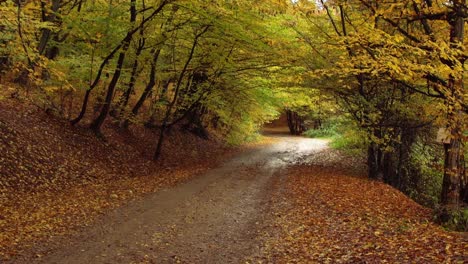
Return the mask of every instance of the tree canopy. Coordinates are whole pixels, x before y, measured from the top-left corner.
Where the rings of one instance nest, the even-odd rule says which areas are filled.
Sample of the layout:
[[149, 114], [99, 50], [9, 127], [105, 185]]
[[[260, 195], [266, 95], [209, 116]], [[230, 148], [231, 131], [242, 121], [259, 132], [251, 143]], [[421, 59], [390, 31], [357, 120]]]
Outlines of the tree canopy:
[[350, 119], [366, 137], [369, 177], [382, 180], [403, 190], [417, 181], [409, 165], [415, 147], [425, 136], [434, 139], [438, 129], [447, 135], [442, 145], [444, 169], [441, 202], [449, 208], [458, 206], [467, 199], [467, 182], [464, 157], [468, 126], [468, 98], [465, 65], [467, 54], [466, 24], [468, 8], [465, 0], [442, 1], [424, 0], [387, 1], [351, 0], [290, 1], [286, 0], [235, 1], [173, 0], [59, 0], [43, 1], [3, 0], [0, 4], [0, 77], [21, 87], [14, 94], [25, 93], [27, 98], [47, 111], [67, 119], [74, 125], [87, 126], [102, 138], [101, 128], [106, 121], [130, 130], [133, 125], [142, 125], [159, 130], [154, 159], [160, 158], [164, 135], [177, 125], [205, 139], [214, 133], [231, 143], [238, 144], [253, 139], [262, 125], [286, 111], [298, 120], [313, 119], [318, 127], [329, 115], [343, 115]]

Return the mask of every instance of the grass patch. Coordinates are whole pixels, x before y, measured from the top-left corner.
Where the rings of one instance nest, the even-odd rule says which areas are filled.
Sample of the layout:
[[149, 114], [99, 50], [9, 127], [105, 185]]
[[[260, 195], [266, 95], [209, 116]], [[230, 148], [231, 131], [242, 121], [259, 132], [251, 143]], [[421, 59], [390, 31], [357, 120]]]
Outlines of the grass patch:
[[311, 129], [304, 132], [303, 135], [312, 138], [332, 138], [336, 136], [337, 136], [336, 132], [334, 129], [330, 128], [324, 128], [322, 129]]
[[327, 120], [320, 129], [311, 129], [306, 131], [303, 135], [313, 138], [317, 138], [330, 139], [331, 141], [330, 146], [335, 149], [341, 150], [347, 153], [352, 154], [360, 154], [364, 153], [367, 145], [366, 135], [358, 129], [354, 123], [348, 119], [343, 117], [338, 117]]

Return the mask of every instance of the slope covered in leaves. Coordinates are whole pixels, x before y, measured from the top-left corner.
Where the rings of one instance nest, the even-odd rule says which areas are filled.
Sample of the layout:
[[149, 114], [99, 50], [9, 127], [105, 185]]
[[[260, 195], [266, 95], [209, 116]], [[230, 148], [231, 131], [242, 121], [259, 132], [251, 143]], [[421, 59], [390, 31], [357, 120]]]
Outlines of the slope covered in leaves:
[[153, 131], [136, 126], [127, 131], [119, 130], [110, 125], [105, 128], [106, 136], [105, 142], [98, 139], [86, 129], [71, 127], [66, 121], [57, 119], [44, 113], [41, 109], [27, 103], [19, 103], [15, 100], [3, 99], [0, 103], [0, 228], [0, 259], [17, 254], [35, 242], [47, 240], [51, 236], [73, 232], [78, 227], [91, 222], [107, 209], [120, 205], [128, 200], [190, 178], [214, 165], [230, 152], [228, 148], [216, 140], [203, 140], [174, 127], [165, 146], [164, 159], [157, 163], [150, 161], [152, 147], [157, 136]]
[[[348, 162], [340, 155], [315, 165], [298, 165], [290, 169], [284, 182], [276, 182], [278, 190], [272, 200], [272, 217], [267, 226], [267, 234], [259, 261], [269, 263], [445, 263], [465, 263], [468, 259], [468, 244], [466, 234], [460, 233], [448, 232], [432, 222], [430, 210], [419, 205], [398, 191], [385, 184], [358, 176], [350, 167], [355, 162]], [[330, 156], [324, 151], [320, 156]]]

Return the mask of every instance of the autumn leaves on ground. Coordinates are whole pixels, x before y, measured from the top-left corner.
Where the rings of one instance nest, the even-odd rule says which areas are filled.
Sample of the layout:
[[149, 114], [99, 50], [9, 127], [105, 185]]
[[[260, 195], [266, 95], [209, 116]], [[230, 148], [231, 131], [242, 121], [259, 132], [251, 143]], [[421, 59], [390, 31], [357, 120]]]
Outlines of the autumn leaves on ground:
[[[155, 163], [149, 161], [144, 146], [151, 144], [152, 132], [145, 130], [132, 130], [132, 135], [110, 126], [106, 127], [107, 142], [100, 141], [84, 130], [72, 127], [39, 111], [33, 106], [11, 100], [1, 101], [0, 119], [2, 164], [0, 173], [13, 176], [1, 179], [0, 253], [4, 261], [23, 263], [39, 262], [57, 249], [57, 241], [71, 240], [94, 225], [111, 210], [137, 198], [145, 200], [145, 194], [157, 193], [159, 189], [193, 184], [190, 179], [204, 178], [210, 168], [224, 166], [219, 162], [230, 160], [233, 155], [240, 159], [245, 155], [283, 162], [282, 167], [262, 165], [248, 156], [252, 164], [234, 163], [239, 173], [247, 173], [238, 180], [250, 177], [251, 185], [262, 179], [266, 182], [255, 189], [262, 189], [258, 196], [259, 202], [247, 218], [232, 219], [238, 226], [223, 226], [223, 233], [229, 233], [229, 228], [239, 228], [239, 239], [223, 241], [223, 248], [235, 248], [237, 243], [257, 249], [249, 252], [237, 252], [228, 257], [235, 262], [296, 263], [373, 263], [377, 262], [452, 263], [466, 263], [467, 239], [462, 233], [447, 232], [432, 222], [430, 210], [420, 206], [396, 190], [382, 183], [363, 178], [362, 161], [359, 157], [350, 157], [326, 147], [326, 142], [273, 136], [263, 144], [248, 147], [250, 154], [227, 148], [213, 140], [208, 141], [174, 130], [167, 146], [167, 156], [163, 162]], [[171, 262], [196, 260], [204, 263], [192, 244], [177, 244], [177, 240], [169, 240], [175, 243], [171, 248], [176, 251]], [[137, 250], [132, 260], [137, 263], [159, 263], [157, 259], [148, 258], [148, 252], [139, 254]], [[209, 201], [229, 196], [235, 189], [223, 189]], [[170, 148], [178, 144], [184, 144], [184, 152], [173, 152]], [[275, 150], [266, 156], [262, 151], [270, 148]], [[201, 238], [190, 243], [209, 243]], [[248, 220], [257, 219], [255, 225], [247, 225]], [[209, 226], [212, 220], [208, 218], [201, 222]], [[212, 206], [226, 206], [219, 201]], [[222, 179], [234, 176], [216, 175]], [[273, 168], [272, 174], [262, 174]], [[209, 192], [210, 185], [202, 189]], [[79, 248], [81, 244], [74, 244], [73, 248]], [[194, 195], [191, 200], [201, 199]], [[189, 227], [179, 226], [182, 231]], [[218, 208], [221, 213], [225, 208]]]
[[[468, 7], [465, 0], [432, 1], [240, 0], [233, 1], [179, 0], [15, 0], [0, 0], [0, 263], [239, 263], [250, 262], [281, 263], [374, 263], [378, 262], [467, 263], [468, 183], [466, 160], [468, 153], [467, 27]], [[289, 134], [270, 129], [264, 138], [260, 131], [277, 118]]]
[[90, 223], [101, 214], [131, 199], [183, 181], [215, 165], [227, 154], [232, 151], [215, 141], [207, 141], [175, 131], [167, 145], [166, 155], [163, 161], [156, 163], [150, 161], [146, 146], [153, 144], [153, 134], [144, 130], [128, 132], [122, 132], [109, 126], [106, 130], [108, 142], [101, 141], [84, 129], [70, 127], [66, 121], [55, 119], [34, 106], [13, 101], [0, 101], [0, 159], [1, 163], [0, 172], [0, 254], [3, 259], [14, 256], [35, 243], [46, 243], [51, 236], [73, 233], [78, 228]]
[[287, 191], [275, 199], [284, 203], [277, 202], [273, 206], [277, 216], [272, 226], [280, 233], [278, 237], [267, 242], [265, 246], [267, 263], [466, 263], [468, 246], [465, 235], [445, 231], [439, 226], [432, 223], [430, 210], [419, 205], [388, 185], [373, 181], [329, 167], [317, 167], [297, 166], [290, 169], [285, 187]]

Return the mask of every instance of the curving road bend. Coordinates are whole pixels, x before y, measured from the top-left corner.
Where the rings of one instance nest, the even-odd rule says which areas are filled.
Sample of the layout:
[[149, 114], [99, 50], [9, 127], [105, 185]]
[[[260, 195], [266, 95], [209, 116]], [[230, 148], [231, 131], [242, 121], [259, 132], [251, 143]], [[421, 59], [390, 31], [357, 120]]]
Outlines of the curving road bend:
[[181, 263], [242, 263], [248, 257], [258, 253], [260, 245], [257, 239], [263, 219], [268, 213], [268, 199], [273, 179], [281, 178], [285, 168], [289, 165], [303, 162], [313, 156], [321, 156], [320, 153], [327, 149], [327, 142], [323, 140], [274, 135], [276, 139], [273, 144], [255, 148], [242, 153], [218, 167], [184, 184], [149, 195], [142, 199], [130, 203], [110, 213], [93, 226], [86, 229], [83, 233], [53, 249], [40, 253], [46, 255], [39, 259], [18, 259], [13, 263]]

